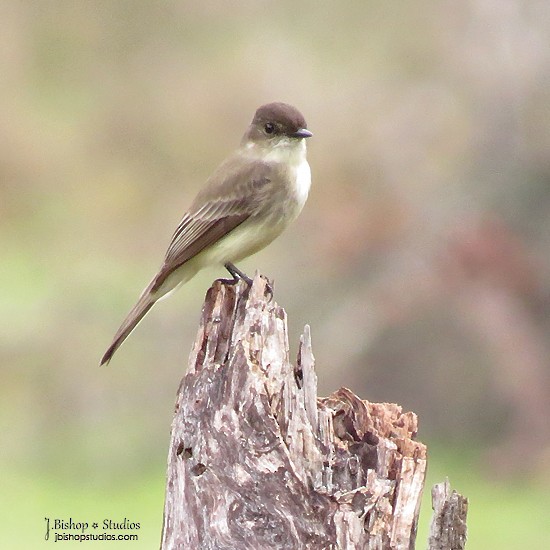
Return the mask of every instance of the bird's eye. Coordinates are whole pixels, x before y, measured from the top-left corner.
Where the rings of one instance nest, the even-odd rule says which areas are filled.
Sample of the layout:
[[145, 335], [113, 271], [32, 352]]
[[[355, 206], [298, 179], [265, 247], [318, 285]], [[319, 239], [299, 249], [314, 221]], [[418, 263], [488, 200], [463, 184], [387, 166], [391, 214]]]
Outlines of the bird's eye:
[[265, 131], [267, 134], [271, 134], [274, 133], [275, 129], [275, 127], [273, 123], [267, 122], [264, 127]]

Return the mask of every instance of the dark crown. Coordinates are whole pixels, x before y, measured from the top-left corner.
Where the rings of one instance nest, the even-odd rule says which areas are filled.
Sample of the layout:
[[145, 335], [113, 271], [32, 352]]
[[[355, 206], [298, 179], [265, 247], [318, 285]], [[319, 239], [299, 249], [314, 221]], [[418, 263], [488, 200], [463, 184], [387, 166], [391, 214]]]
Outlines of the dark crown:
[[307, 124], [302, 114], [294, 107], [288, 104], [278, 102], [274, 102], [262, 106], [257, 109], [252, 124], [262, 126], [268, 123], [274, 124], [284, 133], [289, 135], [294, 133], [299, 130], [307, 128]]

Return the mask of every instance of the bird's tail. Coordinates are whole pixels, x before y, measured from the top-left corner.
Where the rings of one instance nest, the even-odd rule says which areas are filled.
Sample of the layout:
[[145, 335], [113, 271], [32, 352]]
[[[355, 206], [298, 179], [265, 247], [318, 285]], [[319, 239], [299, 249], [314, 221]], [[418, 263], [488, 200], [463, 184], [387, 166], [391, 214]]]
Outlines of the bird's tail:
[[123, 322], [115, 335], [111, 344], [103, 356], [100, 365], [108, 364], [114, 354], [121, 345], [156, 302], [159, 297], [154, 295], [152, 288], [155, 281], [152, 281], [150, 285], [144, 290], [141, 296], [136, 304], [129, 313]]

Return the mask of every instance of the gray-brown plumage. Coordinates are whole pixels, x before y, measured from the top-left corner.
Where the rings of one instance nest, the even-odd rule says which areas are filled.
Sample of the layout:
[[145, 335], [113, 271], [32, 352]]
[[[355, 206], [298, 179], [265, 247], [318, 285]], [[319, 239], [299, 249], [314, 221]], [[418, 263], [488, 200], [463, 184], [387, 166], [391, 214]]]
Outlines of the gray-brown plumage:
[[215, 264], [226, 265], [240, 260], [260, 250], [276, 238], [299, 213], [306, 201], [311, 181], [310, 169], [306, 159], [305, 138], [312, 136], [303, 117], [297, 109], [284, 103], [270, 103], [258, 109], [236, 152], [226, 159], [211, 176], [203, 189], [197, 196], [175, 231], [160, 270], [142, 293], [137, 303], [124, 320], [101, 361], [102, 365], [108, 363], [116, 351], [154, 304], [158, 300], [190, 279], [203, 267]]

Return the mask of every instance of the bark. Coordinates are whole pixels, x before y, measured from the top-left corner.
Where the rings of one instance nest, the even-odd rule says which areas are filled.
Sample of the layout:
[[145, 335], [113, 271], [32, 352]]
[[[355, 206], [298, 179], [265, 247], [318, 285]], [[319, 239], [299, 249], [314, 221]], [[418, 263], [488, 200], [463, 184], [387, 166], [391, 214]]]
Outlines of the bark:
[[430, 527], [429, 550], [464, 550], [466, 541], [466, 519], [468, 507], [468, 500], [464, 497], [455, 491], [452, 491], [448, 478], [446, 481], [433, 486], [432, 491], [432, 506], [434, 510]]
[[250, 289], [243, 281], [235, 285], [217, 280], [207, 293], [198, 334], [190, 356], [188, 370], [178, 391], [170, 444], [162, 540], [162, 549], [272, 549], [413, 549], [426, 467], [426, 446], [414, 440], [417, 430], [417, 416], [411, 412], [403, 413], [400, 405], [363, 401], [344, 387], [326, 398], [318, 398], [309, 326], [304, 329], [295, 366], [291, 364], [285, 311], [272, 300], [265, 279], [257, 274]]

